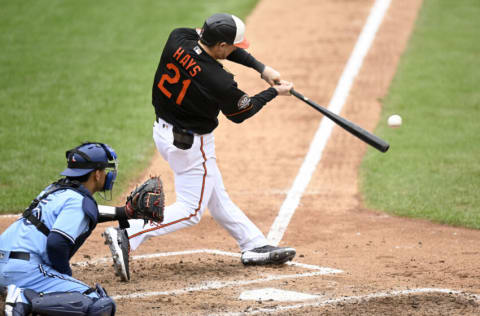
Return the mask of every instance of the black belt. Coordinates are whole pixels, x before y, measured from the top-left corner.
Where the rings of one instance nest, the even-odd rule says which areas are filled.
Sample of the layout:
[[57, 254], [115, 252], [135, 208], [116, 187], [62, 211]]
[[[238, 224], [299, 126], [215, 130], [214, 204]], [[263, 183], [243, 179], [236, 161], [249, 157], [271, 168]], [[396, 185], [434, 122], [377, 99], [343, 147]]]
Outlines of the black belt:
[[30, 260], [30, 253], [26, 252], [24, 252], [12, 251], [11, 253], [10, 251], [9, 259], [16, 259], [28, 261]]
[[161, 116], [156, 115], [156, 122], [159, 123], [160, 123], [160, 120], [164, 120], [162, 121], [169, 123], [167, 121], [160, 117]]

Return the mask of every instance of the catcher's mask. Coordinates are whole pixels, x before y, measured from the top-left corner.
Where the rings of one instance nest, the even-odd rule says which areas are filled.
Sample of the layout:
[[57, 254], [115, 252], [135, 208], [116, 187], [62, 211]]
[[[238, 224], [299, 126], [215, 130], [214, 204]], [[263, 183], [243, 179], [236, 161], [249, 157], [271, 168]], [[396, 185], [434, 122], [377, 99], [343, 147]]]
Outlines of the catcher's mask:
[[[100, 195], [103, 199], [108, 200], [111, 199], [111, 191], [113, 188], [117, 173], [117, 156], [115, 151], [111, 147], [106, 144], [94, 142], [87, 142], [67, 151], [66, 150], [67, 168], [60, 174], [69, 177], [79, 177], [96, 170], [106, 169], [106, 174], [105, 183], [102, 192]], [[109, 198], [107, 199], [105, 192], [110, 190]]]

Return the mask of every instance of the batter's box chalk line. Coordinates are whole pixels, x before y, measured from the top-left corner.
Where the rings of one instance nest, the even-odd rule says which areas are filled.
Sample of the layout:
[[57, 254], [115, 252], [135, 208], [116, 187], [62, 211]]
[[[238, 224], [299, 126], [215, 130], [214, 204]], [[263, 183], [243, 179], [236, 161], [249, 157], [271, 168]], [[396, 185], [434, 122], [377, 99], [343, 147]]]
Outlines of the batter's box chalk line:
[[[300, 268], [310, 270], [309, 272], [292, 274], [278, 275], [269, 275], [261, 278], [249, 280], [219, 281], [208, 281], [202, 282], [196, 286], [166, 291], [154, 291], [112, 296], [116, 300], [122, 299], [143, 298], [156, 296], [179, 295], [194, 292], [212, 290], [230, 287], [244, 286], [254, 284], [259, 284], [267, 282], [289, 279], [294, 279], [317, 276], [342, 273], [342, 270], [323, 267], [291, 261], [285, 264]], [[212, 249], [198, 249], [194, 250], [190, 250], [174, 252], [159, 253], [131, 256], [130, 260], [152, 259], [157, 258], [182, 255], [205, 254], [210, 254], [234, 257], [240, 257], [240, 253], [235, 253]], [[74, 263], [73, 266], [84, 266], [110, 263], [112, 258], [101, 258], [94, 260]]]

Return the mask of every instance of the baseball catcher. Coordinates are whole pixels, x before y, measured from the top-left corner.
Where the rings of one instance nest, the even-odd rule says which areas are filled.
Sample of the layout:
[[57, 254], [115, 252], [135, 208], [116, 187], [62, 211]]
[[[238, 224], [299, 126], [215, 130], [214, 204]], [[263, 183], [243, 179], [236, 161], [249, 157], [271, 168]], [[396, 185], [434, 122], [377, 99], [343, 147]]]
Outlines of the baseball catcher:
[[[97, 203], [93, 196], [97, 192], [102, 197], [111, 196], [117, 173], [117, 155], [114, 149], [106, 144], [95, 142], [86, 142], [66, 152], [67, 166], [60, 174], [64, 177], [46, 187], [31, 203], [25, 210], [21, 217], [9, 226], [0, 236], [0, 288], [7, 288], [4, 311], [6, 316], [49, 315], [114, 316], [116, 308], [114, 300], [108, 296], [104, 288], [98, 284], [93, 288], [73, 277], [73, 272], [70, 265], [70, 259], [84, 243], [94, 230], [102, 216], [99, 212]], [[135, 200], [145, 203], [151, 203], [151, 197], [139, 197]], [[133, 209], [137, 207], [141, 210], [150, 208], [131, 203]]]

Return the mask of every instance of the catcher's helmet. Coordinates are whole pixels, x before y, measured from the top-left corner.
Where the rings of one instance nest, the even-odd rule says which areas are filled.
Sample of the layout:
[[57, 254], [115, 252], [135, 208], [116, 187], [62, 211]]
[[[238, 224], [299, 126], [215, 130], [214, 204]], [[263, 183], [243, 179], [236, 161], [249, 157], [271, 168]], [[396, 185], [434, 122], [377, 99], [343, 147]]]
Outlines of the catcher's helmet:
[[96, 170], [109, 168], [107, 169], [113, 169], [107, 173], [104, 190], [111, 190], [116, 177], [117, 166], [116, 163], [117, 156], [114, 150], [108, 145], [101, 143], [95, 143], [87, 142], [66, 152], [67, 164], [67, 168], [60, 175], [71, 177], [79, 177], [85, 175], [90, 172]]
[[208, 18], [205, 22], [200, 33], [200, 41], [208, 46], [212, 46], [220, 42], [225, 42], [243, 48], [248, 48], [249, 43], [245, 37], [245, 24], [237, 17], [233, 15], [224, 13], [217, 13]]

